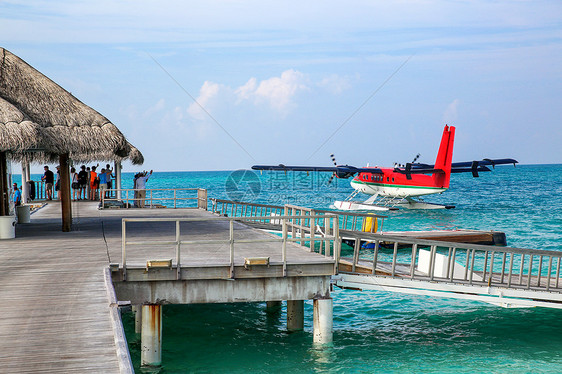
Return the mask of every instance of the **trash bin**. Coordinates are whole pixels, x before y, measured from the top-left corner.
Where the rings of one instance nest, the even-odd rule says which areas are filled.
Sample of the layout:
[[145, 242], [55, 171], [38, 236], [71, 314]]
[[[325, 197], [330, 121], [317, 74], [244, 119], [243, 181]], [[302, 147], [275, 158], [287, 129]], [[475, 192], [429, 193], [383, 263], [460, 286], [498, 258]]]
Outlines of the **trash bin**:
[[17, 216], [17, 223], [30, 223], [30, 207], [31, 206], [27, 205], [16, 206]]
[[15, 231], [16, 217], [14, 216], [0, 216], [0, 239], [10, 239], [15, 238]]

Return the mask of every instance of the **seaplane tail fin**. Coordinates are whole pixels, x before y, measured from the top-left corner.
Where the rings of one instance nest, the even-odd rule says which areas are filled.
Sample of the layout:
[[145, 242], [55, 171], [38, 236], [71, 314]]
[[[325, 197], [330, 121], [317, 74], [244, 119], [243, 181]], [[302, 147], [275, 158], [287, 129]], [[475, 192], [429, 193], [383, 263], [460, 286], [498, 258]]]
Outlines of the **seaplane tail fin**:
[[442, 188], [449, 188], [453, 150], [455, 127], [445, 125], [434, 168], [439, 171], [432, 174], [435, 186]]

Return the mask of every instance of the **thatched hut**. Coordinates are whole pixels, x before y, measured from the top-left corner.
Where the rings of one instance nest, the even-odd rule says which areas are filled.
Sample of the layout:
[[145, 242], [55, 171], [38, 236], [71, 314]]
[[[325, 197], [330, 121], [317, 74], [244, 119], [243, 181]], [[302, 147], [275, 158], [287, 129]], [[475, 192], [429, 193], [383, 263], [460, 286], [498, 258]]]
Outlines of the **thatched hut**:
[[[9, 51], [0, 47], [0, 172], [5, 176], [7, 154], [15, 160], [30, 162], [55, 162], [61, 165], [63, 225], [63, 231], [69, 231], [71, 219], [70, 202], [70, 188], [68, 174], [68, 163], [71, 158], [77, 161], [130, 159], [134, 163], [143, 163], [142, 154], [130, 144], [116, 126], [98, 112], [83, 103], [61, 87]], [[7, 214], [7, 186], [0, 180], [1, 200], [0, 216]]]

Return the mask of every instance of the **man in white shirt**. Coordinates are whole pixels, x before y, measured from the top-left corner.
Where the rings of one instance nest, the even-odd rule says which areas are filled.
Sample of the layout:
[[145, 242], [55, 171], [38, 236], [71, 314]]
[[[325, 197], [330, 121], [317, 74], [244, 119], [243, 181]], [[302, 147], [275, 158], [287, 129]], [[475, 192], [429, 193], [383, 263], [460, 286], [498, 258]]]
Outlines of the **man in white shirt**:
[[149, 174], [146, 174], [142, 176], [140, 176], [136, 179], [135, 188], [137, 191], [137, 197], [141, 200], [137, 200], [139, 201], [139, 206], [140, 208], [144, 208], [145, 204], [146, 192], [145, 187], [146, 189], [146, 183], [153, 172], [153, 170], [151, 170]]

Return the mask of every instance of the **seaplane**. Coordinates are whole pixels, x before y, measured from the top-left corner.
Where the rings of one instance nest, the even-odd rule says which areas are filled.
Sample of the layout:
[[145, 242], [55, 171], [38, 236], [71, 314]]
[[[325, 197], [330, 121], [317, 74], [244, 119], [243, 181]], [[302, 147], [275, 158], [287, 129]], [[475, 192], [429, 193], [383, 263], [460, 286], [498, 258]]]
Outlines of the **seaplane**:
[[[491, 159], [487, 158], [478, 161], [452, 162], [455, 127], [445, 125], [434, 165], [416, 162], [419, 156], [418, 154], [412, 162], [404, 165], [396, 164], [392, 167], [382, 168], [369, 166], [360, 168], [348, 165], [338, 165], [332, 155], [333, 167], [296, 166], [276, 165], [253, 165], [252, 170], [260, 170], [306, 172], [329, 172], [333, 173], [328, 183], [332, 181], [334, 177], [346, 179], [353, 177], [350, 183], [355, 191], [343, 201], [334, 201], [333, 207], [340, 210], [368, 211], [375, 210], [395, 210], [399, 208], [418, 209], [452, 209], [454, 205], [444, 205], [424, 201], [421, 196], [444, 193], [449, 187], [451, 173], [472, 173], [473, 177], [479, 177], [479, 172], [488, 172], [497, 165], [508, 164], [516, 165], [518, 161], [510, 158], [500, 159]], [[360, 192], [371, 196], [364, 201], [355, 201], [354, 199]]]

